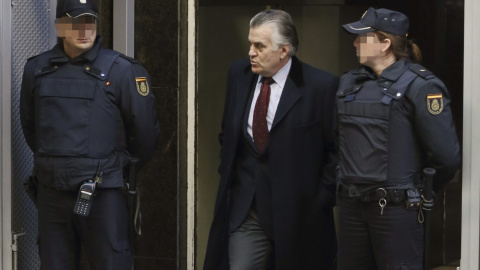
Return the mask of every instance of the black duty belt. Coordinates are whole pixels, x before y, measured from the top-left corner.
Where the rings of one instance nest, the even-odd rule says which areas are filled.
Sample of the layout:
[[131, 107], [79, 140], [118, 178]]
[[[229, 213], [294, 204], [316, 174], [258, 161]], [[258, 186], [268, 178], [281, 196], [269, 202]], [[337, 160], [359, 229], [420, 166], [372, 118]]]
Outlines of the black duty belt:
[[342, 198], [346, 198], [355, 199], [363, 202], [378, 201], [381, 199], [385, 199], [388, 203], [402, 203], [406, 201], [408, 197], [406, 189], [388, 189], [379, 187], [374, 189], [363, 192], [359, 192], [358, 190], [352, 190], [347, 187], [343, 186], [339, 186], [337, 192], [338, 196]]

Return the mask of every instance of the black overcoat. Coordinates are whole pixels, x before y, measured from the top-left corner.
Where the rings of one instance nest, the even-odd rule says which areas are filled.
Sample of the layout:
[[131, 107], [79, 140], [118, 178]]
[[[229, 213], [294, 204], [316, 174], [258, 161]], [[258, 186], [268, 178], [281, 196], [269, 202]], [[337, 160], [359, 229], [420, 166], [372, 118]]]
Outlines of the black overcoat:
[[[261, 173], [256, 182], [256, 202], [260, 215], [271, 217], [267, 220], [263, 220], [273, 231], [265, 233], [273, 237], [275, 265], [276, 270], [309, 269], [331, 269], [336, 253], [336, 241], [333, 215], [335, 180], [334, 109], [335, 94], [339, 83], [338, 77], [310, 66], [293, 57], [291, 67], [270, 132], [270, 138], [265, 154], [258, 159]], [[228, 269], [228, 239], [229, 189], [235, 178], [233, 171], [242, 134], [242, 125], [251, 94], [258, 79], [258, 75], [252, 73], [249, 60], [240, 60], [230, 66], [227, 83], [227, 92], [220, 136], [221, 160], [219, 171], [221, 178], [217, 195], [214, 217], [210, 232], [204, 269]]]

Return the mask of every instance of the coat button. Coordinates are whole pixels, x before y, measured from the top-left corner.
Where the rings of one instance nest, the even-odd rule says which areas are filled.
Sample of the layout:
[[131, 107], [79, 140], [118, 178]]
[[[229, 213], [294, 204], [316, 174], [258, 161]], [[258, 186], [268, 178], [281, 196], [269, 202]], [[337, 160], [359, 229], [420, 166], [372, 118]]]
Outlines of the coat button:
[[397, 93], [396, 96], [399, 97], [403, 94], [400, 93]]
[[88, 71], [90, 70], [90, 67], [86, 66], [88, 67], [84, 68]]

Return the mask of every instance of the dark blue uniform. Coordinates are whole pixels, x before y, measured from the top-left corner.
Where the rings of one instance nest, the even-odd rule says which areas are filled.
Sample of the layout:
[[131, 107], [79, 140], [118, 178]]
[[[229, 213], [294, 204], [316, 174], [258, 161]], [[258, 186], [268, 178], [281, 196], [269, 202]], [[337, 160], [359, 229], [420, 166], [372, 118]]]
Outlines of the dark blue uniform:
[[[442, 82], [422, 66], [399, 59], [377, 77], [366, 65], [351, 71], [342, 76], [337, 97], [337, 114], [339, 154], [338, 185], [339, 225], [339, 246], [338, 269], [369, 269], [422, 269], [423, 253], [423, 225], [418, 222], [418, 207], [406, 210], [406, 201], [419, 194], [418, 187], [421, 182], [421, 170], [426, 167], [436, 168], [437, 173], [434, 179], [434, 189], [439, 189], [453, 177], [460, 164], [460, 151], [449, 105], [450, 101], [448, 92]], [[385, 208], [379, 205], [386, 203]]]
[[[154, 97], [149, 88], [149, 75], [135, 60], [114, 51], [101, 49], [101, 38], [97, 38], [92, 48], [74, 59], [67, 57], [61, 44], [56, 45], [53, 49], [30, 59], [25, 66], [22, 84], [20, 109], [22, 126], [27, 143], [34, 153], [34, 173], [39, 181], [38, 201], [40, 244], [40, 255], [43, 269], [74, 269], [78, 263], [80, 243], [84, 245], [92, 269], [131, 269], [132, 263], [128, 238], [128, 215], [122, 189], [124, 178], [123, 171], [131, 156], [139, 157], [141, 163], [145, 163], [155, 148], [159, 132], [159, 127], [154, 106]], [[80, 184], [95, 177], [97, 170], [104, 172], [101, 184], [97, 184], [97, 190], [89, 217], [83, 217], [72, 213]]]

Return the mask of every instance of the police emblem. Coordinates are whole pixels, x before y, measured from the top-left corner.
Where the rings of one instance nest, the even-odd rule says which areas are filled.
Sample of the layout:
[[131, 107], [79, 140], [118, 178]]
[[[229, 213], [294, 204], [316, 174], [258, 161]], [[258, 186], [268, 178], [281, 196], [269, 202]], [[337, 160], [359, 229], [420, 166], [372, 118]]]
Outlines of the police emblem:
[[137, 77], [135, 78], [137, 90], [139, 94], [143, 96], [147, 96], [149, 93], [149, 88], [148, 83], [146, 77]]
[[441, 92], [440, 94], [431, 94], [427, 95], [427, 108], [429, 112], [433, 115], [437, 115], [441, 113], [443, 109], [443, 100]]

